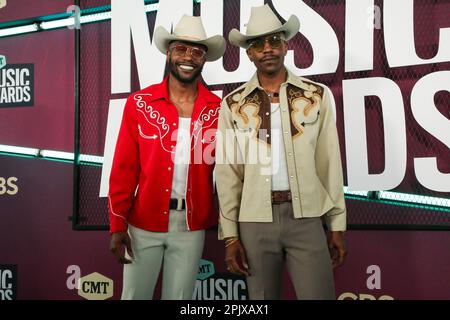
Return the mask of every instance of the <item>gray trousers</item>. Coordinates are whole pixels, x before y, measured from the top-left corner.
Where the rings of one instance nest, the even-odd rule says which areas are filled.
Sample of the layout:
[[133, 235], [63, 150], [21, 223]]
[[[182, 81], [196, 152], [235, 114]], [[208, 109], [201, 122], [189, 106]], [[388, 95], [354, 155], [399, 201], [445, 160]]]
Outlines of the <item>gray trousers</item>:
[[[161, 300], [188, 300], [192, 299], [200, 261], [202, 254], [204, 243], [205, 231], [187, 231], [185, 211], [178, 211], [170, 210], [169, 223], [169, 232], [152, 232], [140, 229], [129, 224], [128, 231], [130, 235], [132, 248], [135, 258], [131, 264], [125, 264], [123, 272], [123, 289], [121, 299], [126, 300], [136, 299], [140, 300], [153, 298], [154, 289], [158, 279], [163, 264], [163, 274]], [[127, 253], [126, 258], [131, 259]]]
[[246, 278], [250, 300], [280, 299], [283, 267], [285, 262], [298, 299], [318, 300], [327, 299], [335, 299], [335, 293], [332, 266], [325, 233], [320, 218], [308, 218], [294, 219], [292, 203], [273, 204], [273, 222], [268, 223], [254, 222], [239, 222], [240, 237], [246, 251], [251, 275]]

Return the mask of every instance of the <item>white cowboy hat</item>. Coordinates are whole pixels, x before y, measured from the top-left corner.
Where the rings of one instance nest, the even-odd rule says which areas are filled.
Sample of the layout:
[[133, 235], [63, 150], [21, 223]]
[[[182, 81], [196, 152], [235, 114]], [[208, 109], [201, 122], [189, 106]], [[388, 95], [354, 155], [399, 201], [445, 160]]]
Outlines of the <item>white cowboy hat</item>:
[[160, 25], [154, 30], [154, 42], [159, 51], [166, 55], [170, 42], [175, 41], [180, 41], [203, 45], [207, 47], [206, 61], [214, 61], [220, 58], [224, 54], [226, 47], [226, 42], [223, 36], [218, 35], [207, 38], [200, 16], [193, 16], [183, 15], [173, 31], [173, 33], [170, 33]]
[[249, 46], [249, 40], [273, 33], [283, 32], [285, 36], [285, 40], [289, 40], [296, 35], [300, 27], [300, 23], [298, 19], [295, 15], [291, 15], [284, 26], [275, 14], [267, 4], [265, 5], [251, 8], [251, 12], [249, 22], [248, 22], [245, 35], [240, 33], [237, 29], [232, 29], [229, 34], [229, 40], [231, 44], [247, 49]]

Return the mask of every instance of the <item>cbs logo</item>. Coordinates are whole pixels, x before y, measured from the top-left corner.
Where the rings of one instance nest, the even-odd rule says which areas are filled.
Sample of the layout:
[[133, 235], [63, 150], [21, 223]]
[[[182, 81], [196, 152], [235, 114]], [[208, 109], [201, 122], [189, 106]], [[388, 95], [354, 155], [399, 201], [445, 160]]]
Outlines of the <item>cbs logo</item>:
[[338, 300], [393, 300], [395, 299], [391, 296], [387, 295], [383, 295], [379, 297], [378, 298], [370, 294], [366, 294], [360, 293], [361, 294], [356, 294], [349, 292], [344, 292], [346, 293], [342, 293], [338, 298]]
[[15, 184], [18, 180], [18, 178], [14, 177], [5, 178], [1, 177], [0, 178], [0, 196], [5, 194], [9, 195], [13, 195], [17, 194], [19, 190], [17, 184]]

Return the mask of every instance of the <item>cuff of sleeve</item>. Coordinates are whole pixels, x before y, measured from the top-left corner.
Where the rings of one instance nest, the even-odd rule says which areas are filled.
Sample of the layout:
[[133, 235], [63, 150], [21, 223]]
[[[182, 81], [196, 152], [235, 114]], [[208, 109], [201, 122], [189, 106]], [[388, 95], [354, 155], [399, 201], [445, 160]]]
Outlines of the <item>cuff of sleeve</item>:
[[119, 232], [126, 232], [128, 228], [126, 223], [125, 220], [117, 218], [110, 221], [110, 234], [116, 233]]
[[346, 225], [347, 227], [346, 218], [346, 213], [344, 212], [340, 214], [330, 215], [326, 216], [325, 219], [326, 224], [329, 231], [346, 231]]
[[235, 222], [227, 220], [225, 221], [221, 220], [219, 224], [218, 231], [218, 239], [221, 240], [231, 237], [238, 237], [238, 226], [237, 222]]

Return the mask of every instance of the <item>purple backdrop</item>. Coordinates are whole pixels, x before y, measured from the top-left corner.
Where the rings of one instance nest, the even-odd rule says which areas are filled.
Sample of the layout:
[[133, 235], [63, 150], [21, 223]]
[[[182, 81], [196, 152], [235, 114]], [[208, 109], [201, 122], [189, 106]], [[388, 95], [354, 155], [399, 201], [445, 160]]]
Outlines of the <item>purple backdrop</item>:
[[5, 38], [0, 40], [0, 55], [6, 56], [7, 64], [34, 64], [35, 87], [34, 107], [0, 108], [0, 144], [5, 144], [63, 151], [73, 151], [74, 131], [74, 31], [67, 29], [60, 29]]
[[[18, 193], [14, 195], [0, 194], [0, 212], [2, 220], [0, 224], [0, 265], [17, 265], [17, 299], [81, 299], [75, 291], [67, 288], [66, 281], [70, 275], [66, 273], [68, 266], [75, 265], [81, 268], [81, 277], [96, 271], [114, 280], [114, 299], [119, 298], [121, 287], [121, 268], [114, 260], [108, 250], [109, 234], [104, 231], [73, 231], [68, 217], [72, 214], [72, 164], [0, 156], [0, 178], [16, 177]], [[370, 295], [376, 298], [387, 295], [397, 299], [450, 299], [450, 267], [450, 232], [400, 231], [349, 231], [347, 235], [349, 254], [345, 265], [336, 271], [337, 296], [347, 293], [358, 297]], [[63, 29], [0, 39], [0, 54], [6, 55], [8, 63], [33, 63], [35, 67], [35, 106], [0, 109], [0, 143], [67, 151], [73, 151], [74, 103], [73, 30]], [[86, 118], [83, 134], [96, 136], [83, 146], [86, 153], [102, 154], [106, 121], [104, 117], [110, 97], [110, 45], [109, 40], [110, 22], [102, 23], [83, 26], [84, 40], [97, 46], [83, 46], [82, 56], [91, 58], [82, 61], [82, 80], [86, 86], [80, 100], [87, 110], [96, 111]], [[0, 22], [64, 11], [71, 1], [45, 1], [9, 0], [7, 8], [0, 10]], [[431, 54], [427, 48], [437, 40], [436, 27], [449, 27], [448, 12], [450, 0], [434, 1], [433, 19], [427, 19], [419, 10], [415, 18], [421, 21], [422, 30], [430, 30], [420, 36], [417, 49], [424, 58]], [[437, 65], [389, 70], [402, 88], [403, 93], [409, 94], [415, 78], [435, 70], [449, 70], [449, 63]], [[223, 244], [216, 240], [216, 231], [209, 231], [203, 258], [214, 262], [216, 272], [224, 272]], [[426, 143], [408, 155], [408, 171], [409, 183], [414, 179], [410, 164], [413, 156], [432, 154], [438, 156], [440, 169], [444, 172], [450, 170], [445, 151], [439, 143], [434, 151]], [[315, 0], [316, 8], [337, 30], [342, 45], [343, 7], [330, 5], [331, 1], [322, 6]], [[414, 214], [420, 220], [424, 216], [420, 210], [392, 206], [388, 214], [402, 223], [402, 216]], [[367, 270], [371, 266], [379, 266], [381, 289], [369, 289], [366, 282], [370, 275]], [[418, 135], [436, 143], [428, 134], [416, 129], [417, 123], [410, 122], [408, 138], [412, 142]], [[349, 209], [354, 213], [363, 210], [374, 213], [384, 207], [374, 205], [354, 206], [354, 201], [348, 201]], [[296, 56], [297, 65], [306, 67], [310, 53], [306, 43], [305, 49]], [[384, 56], [376, 55], [374, 75], [383, 76]], [[382, 170], [376, 149], [371, 149], [371, 170]], [[284, 298], [292, 299], [294, 294], [285, 272]], [[342, 99], [340, 86], [335, 84], [333, 90], [338, 101]], [[440, 112], [448, 116], [448, 104], [438, 103]], [[325, 75], [315, 80], [329, 82], [333, 80], [333, 76]], [[381, 32], [377, 36], [376, 49], [381, 51]], [[227, 10], [233, 10], [237, 2], [227, 1]], [[303, 46], [301, 37], [297, 36], [293, 42]], [[448, 101], [448, 94], [441, 93], [443, 102]], [[106, 4], [110, 1], [98, 0], [91, 3]], [[343, 74], [342, 62], [337, 72]], [[414, 79], [398, 80], [410, 76]], [[232, 60], [232, 49], [228, 54]]]
[[[114, 260], [108, 250], [109, 236], [105, 231], [73, 231], [68, 217], [72, 214], [72, 165], [50, 161], [0, 156], [1, 177], [17, 177], [18, 194], [14, 195], [0, 195], [0, 211], [2, 219], [0, 226], [0, 264], [13, 264], [18, 266], [18, 299], [81, 299], [74, 290], [69, 290], [65, 284], [69, 276], [66, 272], [68, 265], [79, 265], [82, 277], [93, 272], [98, 272], [114, 280], [114, 299], [119, 298], [121, 289], [121, 268]], [[349, 292], [356, 295], [367, 294], [377, 297], [388, 295], [396, 299], [450, 299], [450, 253], [448, 246], [450, 239], [450, 232], [400, 231], [348, 231], [347, 236], [349, 254], [345, 265], [335, 272], [337, 296]], [[216, 231], [208, 232], [203, 258], [214, 262], [216, 272], [224, 272], [223, 251], [222, 243], [216, 240]], [[380, 266], [381, 273], [381, 289], [367, 289], [366, 282], [368, 277], [367, 268], [372, 265]], [[293, 290], [285, 272], [285, 284], [284, 299], [294, 299]]]
[[7, 6], [0, 10], [0, 22], [5, 22], [9, 21], [25, 19], [27, 18], [53, 14], [57, 13], [66, 12], [68, 6], [70, 6], [75, 1], [65, 0], [40, 0], [36, 1], [28, 0], [7, 0]]

